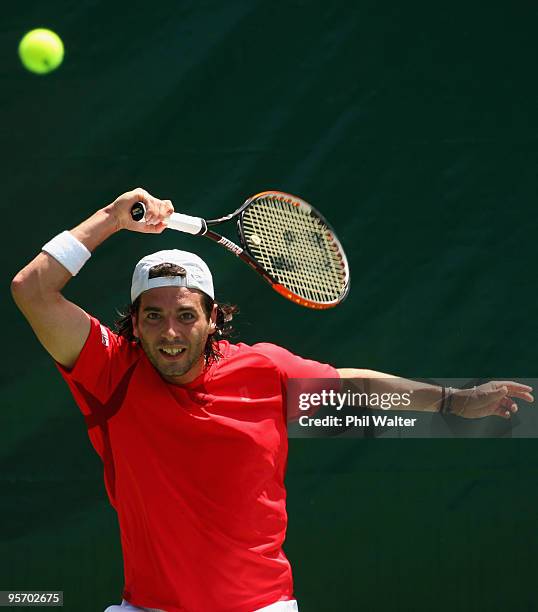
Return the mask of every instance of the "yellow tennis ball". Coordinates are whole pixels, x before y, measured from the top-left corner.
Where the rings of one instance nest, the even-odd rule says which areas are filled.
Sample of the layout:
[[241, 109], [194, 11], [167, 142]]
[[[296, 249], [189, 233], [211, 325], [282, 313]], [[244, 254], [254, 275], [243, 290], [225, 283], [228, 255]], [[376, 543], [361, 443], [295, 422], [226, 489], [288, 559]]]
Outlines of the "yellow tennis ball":
[[19, 44], [18, 50], [20, 58], [24, 66], [30, 71], [39, 74], [46, 74], [57, 68], [62, 62], [64, 55], [64, 48], [63, 43], [59, 36], [54, 32], [48, 29], [39, 28], [30, 31], [24, 35]]

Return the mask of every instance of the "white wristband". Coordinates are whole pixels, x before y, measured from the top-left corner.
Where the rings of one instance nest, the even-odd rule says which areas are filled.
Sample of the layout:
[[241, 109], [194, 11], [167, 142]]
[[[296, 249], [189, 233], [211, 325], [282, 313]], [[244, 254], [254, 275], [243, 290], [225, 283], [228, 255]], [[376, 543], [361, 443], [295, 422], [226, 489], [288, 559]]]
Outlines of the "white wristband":
[[76, 275], [91, 256], [91, 252], [76, 238], [68, 231], [66, 230], [53, 238], [42, 247], [42, 250], [50, 255], [70, 272], [72, 276]]

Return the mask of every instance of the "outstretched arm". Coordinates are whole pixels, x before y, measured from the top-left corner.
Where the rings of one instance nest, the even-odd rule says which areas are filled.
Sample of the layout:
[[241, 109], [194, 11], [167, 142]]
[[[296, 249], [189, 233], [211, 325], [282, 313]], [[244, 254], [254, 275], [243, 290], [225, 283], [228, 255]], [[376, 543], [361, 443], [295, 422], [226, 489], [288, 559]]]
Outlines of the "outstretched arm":
[[[72, 276], [68, 270], [52, 256], [42, 251], [15, 276], [11, 284], [11, 292], [17, 305], [28, 321], [43, 346], [56, 361], [68, 368], [73, 367], [84, 345], [90, 331], [90, 317], [84, 310], [64, 297], [61, 292]], [[113, 234], [122, 229], [146, 233], [161, 233], [166, 227], [162, 220], [174, 211], [170, 200], [158, 200], [142, 189], [135, 189], [120, 196], [112, 203], [96, 212], [89, 218], [71, 230], [70, 234], [90, 252]], [[132, 220], [130, 214], [131, 206], [138, 201], [143, 201], [147, 207], [146, 223], [137, 223]]]
[[354, 392], [363, 392], [380, 394], [387, 393], [400, 395], [407, 392], [411, 393], [412, 401], [409, 407], [395, 405], [394, 409], [403, 409], [433, 412], [445, 411], [466, 418], [477, 418], [493, 415], [510, 418], [518, 409], [515, 399], [520, 399], [530, 403], [534, 401], [533, 390], [530, 386], [511, 381], [492, 381], [471, 389], [461, 389], [447, 388], [402, 378], [376, 371], [350, 368], [338, 369], [340, 377], [345, 380], [345, 389]]

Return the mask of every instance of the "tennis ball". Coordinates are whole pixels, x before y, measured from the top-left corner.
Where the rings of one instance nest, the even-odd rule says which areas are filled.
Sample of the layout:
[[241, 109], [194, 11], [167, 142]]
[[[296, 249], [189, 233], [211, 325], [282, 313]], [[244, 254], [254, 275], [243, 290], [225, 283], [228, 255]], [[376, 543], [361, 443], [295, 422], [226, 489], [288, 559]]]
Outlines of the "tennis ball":
[[64, 55], [64, 48], [63, 43], [59, 36], [53, 31], [42, 28], [28, 31], [21, 40], [19, 44], [18, 50], [21, 61], [26, 69], [37, 74], [46, 74], [57, 68], [62, 62]]

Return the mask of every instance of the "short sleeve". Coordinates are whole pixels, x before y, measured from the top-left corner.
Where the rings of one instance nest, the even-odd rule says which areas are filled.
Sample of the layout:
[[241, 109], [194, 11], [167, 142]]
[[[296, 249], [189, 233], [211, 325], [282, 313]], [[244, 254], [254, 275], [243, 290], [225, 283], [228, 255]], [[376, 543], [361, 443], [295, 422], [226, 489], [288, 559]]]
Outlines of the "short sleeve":
[[307, 410], [300, 408], [299, 397], [304, 394], [310, 395], [320, 393], [324, 390], [340, 391], [340, 377], [338, 371], [331, 365], [300, 357], [281, 347], [270, 343], [259, 343], [252, 346], [255, 350], [270, 358], [279, 370], [285, 386], [286, 392], [287, 414], [288, 421], [296, 421], [301, 414], [311, 415], [318, 411], [318, 407], [313, 405]]
[[337, 370], [331, 365], [300, 357], [277, 345], [269, 343], [256, 343], [253, 348], [271, 359], [286, 378], [316, 378], [320, 379], [339, 378]]
[[101, 402], [106, 402], [127, 370], [139, 358], [140, 350], [136, 345], [117, 335], [95, 318], [90, 316], [91, 321], [90, 332], [82, 350], [73, 368], [68, 369], [56, 362], [57, 367], [70, 388], [83, 413], [87, 412], [81, 400], [81, 390], [90, 394]]

